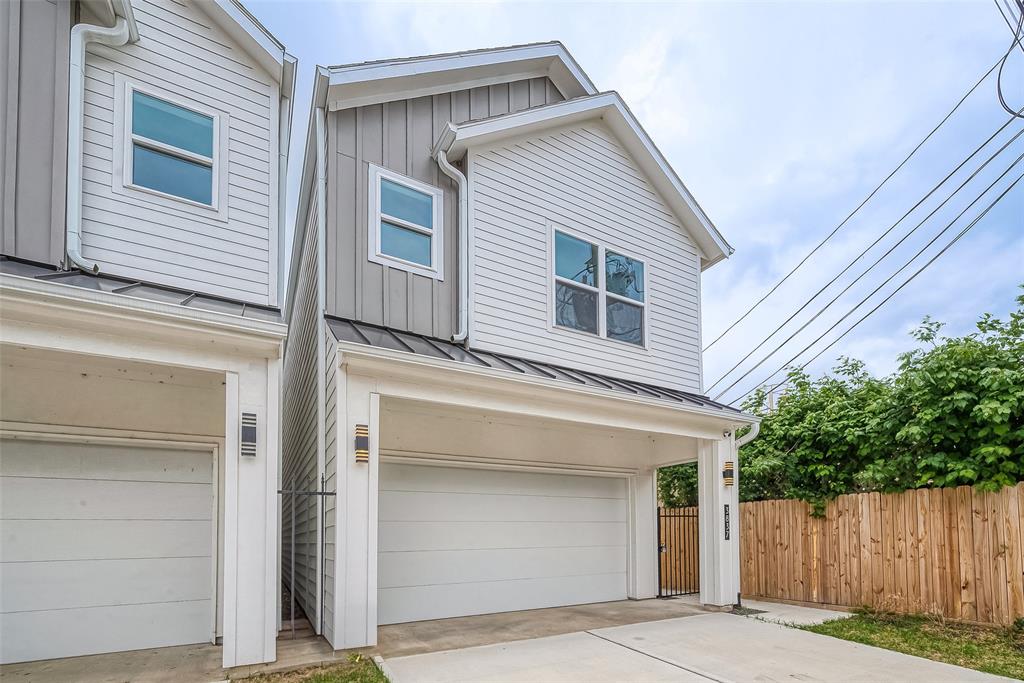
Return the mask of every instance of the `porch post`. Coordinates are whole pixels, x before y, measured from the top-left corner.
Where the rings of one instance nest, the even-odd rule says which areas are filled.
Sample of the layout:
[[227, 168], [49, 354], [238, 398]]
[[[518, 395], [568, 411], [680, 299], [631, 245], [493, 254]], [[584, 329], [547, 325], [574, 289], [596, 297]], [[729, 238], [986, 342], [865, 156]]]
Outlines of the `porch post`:
[[[334, 649], [346, 649], [376, 645], [377, 634], [377, 524], [379, 449], [379, 396], [371, 379], [348, 375], [346, 368], [341, 367], [338, 379], [339, 405], [339, 424], [337, 476], [335, 567], [334, 585], [335, 595], [335, 624], [333, 645]], [[366, 425], [368, 429], [368, 461], [356, 462], [356, 425]]]
[[698, 448], [698, 493], [700, 576], [700, 600], [702, 604], [712, 606], [728, 606], [736, 603], [739, 590], [739, 534], [738, 477], [734, 477], [734, 485], [726, 486], [723, 477], [723, 470], [728, 461], [736, 465], [736, 451], [734, 438], [731, 434], [726, 438], [715, 440], [700, 440]]

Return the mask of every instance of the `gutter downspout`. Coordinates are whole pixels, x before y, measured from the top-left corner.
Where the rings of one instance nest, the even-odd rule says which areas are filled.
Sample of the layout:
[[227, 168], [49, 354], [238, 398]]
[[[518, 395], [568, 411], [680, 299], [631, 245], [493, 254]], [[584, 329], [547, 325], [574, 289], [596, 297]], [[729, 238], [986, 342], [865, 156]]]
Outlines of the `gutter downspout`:
[[[66, 205], [66, 251], [68, 260], [84, 272], [99, 273], [99, 264], [87, 262], [82, 253], [81, 228], [82, 168], [84, 112], [84, 90], [86, 51], [88, 44], [97, 43], [113, 47], [123, 46], [131, 40], [130, 24], [124, 17], [117, 17], [114, 26], [110, 28], [87, 24], [77, 24], [71, 29], [70, 48], [67, 176]], [[65, 268], [70, 267], [66, 261]]]
[[751, 430], [741, 438], [737, 439], [735, 444], [737, 451], [743, 446], [752, 441], [758, 436], [760, 429], [760, 422], [755, 422], [751, 424]]
[[444, 147], [439, 147], [434, 155], [442, 171], [457, 183], [459, 199], [458, 219], [459, 259], [459, 305], [457, 329], [455, 334], [450, 338], [453, 343], [468, 343], [469, 274], [469, 266], [468, 262], [469, 254], [468, 242], [469, 234], [469, 202], [468, 181], [464, 173], [449, 162]]
[[[326, 440], [326, 388], [325, 384], [326, 364], [326, 325], [324, 316], [326, 308], [326, 225], [327, 221], [326, 134], [326, 113], [324, 107], [317, 106], [315, 110], [316, 144], [315, 174], [317, 205], [316, 221], [317, 235], [316, 253], [317, 257], [316, 315], [317, 383], [317, 480], [311, 483], [315, 489], [320, 490], [326, 468], [325, 458]], [[323, 571], [318, 570], [316, 576], [316, 610], [314, 632], [322, 636], [324, 629]], [[322, 568], [324, 559], [323, 524], [317, 523], [317, 568]], [[324, 513], [324, 496], [318, 494], [316, 498], [317, 519], [322, 521]]]

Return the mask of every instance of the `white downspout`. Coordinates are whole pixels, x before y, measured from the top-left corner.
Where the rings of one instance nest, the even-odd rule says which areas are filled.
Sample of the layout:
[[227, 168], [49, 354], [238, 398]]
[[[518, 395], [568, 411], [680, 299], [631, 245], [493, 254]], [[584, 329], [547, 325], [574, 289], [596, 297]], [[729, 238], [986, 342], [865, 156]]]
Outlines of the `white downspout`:
[[[326, 325], [324, 315], [326, 311], [326, 246], [327, 196], [326, 159], [327, 154], [326, 129], [326, 115], [324, 107], [315, 107], [316, 144], [315, 173], [317, 205], [316, 223], [317, 233], [316, 253], [317, 257], [316, 321], [317, 377], [317, 480], [312, 484], [319, 491], [326, 469], [325, 459], [326, 439], [326, 394], [325, 377]], [[317, 532], [316, 610], [314, 632], [319, 635], [323, 634], [323, 554], [323, 525], [318, 521]], [[316, 496], [317, 520], [323, 520], [324, 508], [324, 496]]]
[[444, 149], [437, 149], [436, 158], [442, 171], [457, 183], [459, 199], [458, 217], [459, 263], [459, 304], [457, 330], [450, 340], [455, 343], [461, 343], [466, 341], [468, 337], [469, 277], [469, 266], [468, 262], [469, 254], [468, 242], [469, 232], [469, 201], [468, 182], [466, 176], [458, 169], [449, 162]]
[[743, 446], [755, 439], [759, 435], [760, 425], [759, 421], [751, 424], [751, 430], [742, 437], [736, 440], [735, 444], [737, 451]]
[[129, 22], [123, 17], [117, 17], [114, 26], [110, 28], [87, 24], [77, 24], [71, 29], [70, 46], [67, 179], [66, 202], [66, 249], [68, 260], [83, 271], [95, 273], [99, 272], [98, 264], [89, 262], [83, 257], [81, 235], [82, 161], [84, 114], [84, 90], [86, 50], [89, 43], [97, 43], [113, 47], [123, 46], [129, 42], [131, 35]]

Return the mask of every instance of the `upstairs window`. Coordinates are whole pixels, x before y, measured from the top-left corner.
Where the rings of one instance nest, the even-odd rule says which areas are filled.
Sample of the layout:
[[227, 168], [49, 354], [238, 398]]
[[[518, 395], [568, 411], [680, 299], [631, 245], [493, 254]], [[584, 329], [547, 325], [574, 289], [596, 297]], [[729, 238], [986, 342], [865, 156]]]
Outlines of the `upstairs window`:
[[646, 271], [644, 262], [610, 248], [581, 239], [560, 230], [553, 230], [554, 267], [553, 271], [554, 326], [594, 335], [642, 347], [646, 347]]
[[442, 259], [443, 219], [443, 190], [371, 164], [369, 184], [370, 193], [369, 260], [413, 273], [428, 276], [439, 280], [443, 279]]
[[126, 165], [128, 185], [214, 208], [216, 196], [215, 177], [217, 120], [215, 116], [199, 112], [131, 87], [128, 116], [130, 133], [130, 154]]

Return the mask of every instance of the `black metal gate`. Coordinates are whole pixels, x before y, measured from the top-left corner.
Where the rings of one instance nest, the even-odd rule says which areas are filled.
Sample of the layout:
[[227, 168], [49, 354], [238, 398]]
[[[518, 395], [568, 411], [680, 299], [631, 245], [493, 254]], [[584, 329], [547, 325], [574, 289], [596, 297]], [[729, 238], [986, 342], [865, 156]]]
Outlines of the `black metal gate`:
[[698, 507], [686, 508], [658, 508], [659, 597], [669, 597], [699, 593], [700, 584], [699, 563]]

